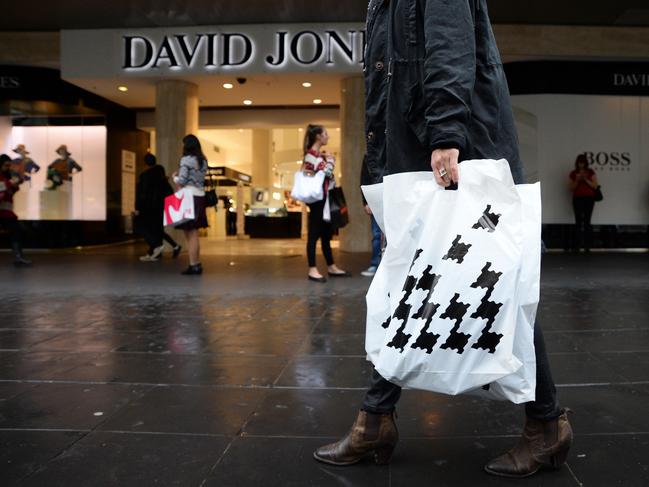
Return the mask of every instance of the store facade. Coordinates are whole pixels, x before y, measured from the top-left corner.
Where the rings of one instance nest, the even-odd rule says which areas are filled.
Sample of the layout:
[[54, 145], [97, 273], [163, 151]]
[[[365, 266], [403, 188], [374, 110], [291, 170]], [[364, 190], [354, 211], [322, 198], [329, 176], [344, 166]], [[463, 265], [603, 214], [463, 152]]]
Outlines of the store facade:
[[[332, 138], [326, 149], [337, 159], [336, 175], [344, 187], [348, 199], [354, 202], [351, 218], [363, 223], [343, 230], [340, 245], [347, 250], [366, 250], [369, 244], [369, 228], [360, 204], [361, 198], [358, 182], [365, 147], [362, 70], [365, 39], [363, 23], [317, 24], [255, 25], [152, 29], [63, 31], [61, 37], [62, 78], [138, 111], [138, 127], [151, 133], [150, 145], [169, 173], [175, 170], [180, 156], [180, 141], [185, 133], [197, 133], [212, 166], [223, 166], [252, 176], [252, 182], [244, 189], [223, 187], [218, 190], [224, 201], [232, 200], [239, 223], [248, 219], [249, 225], [238, 225], [239, 235], [249, 228], [248, 234], [280, 237], [301, 235], [295, 228], [296, 212], [303, 213], [288, 197], [294, 174], [302, 160], [304, 128], [310, 123], [323, 124]], [[254, 217], [267, 219], [268, 231], [260, 230], [259, 221], [250, 221]], [[278, 224], [277, 218], [284, 218], [294, 223]], [[292, 230], [273, 233], [270, 227]]]
[[[71, 180], [75, 193], [65, 215], [77, 221], [91, 217], [94, 226], [107, 228], [107, 239], [124, 235], [136, 174], [129, 161], [150, 147], [169, 174], [175, 170], [180, 156], [180, 141], [187, 132], [199, 135], [211, 165], [250, 176], [251, 180], [218, 186], [225, 214], [236, 213], [236, 232], [243, 234], [251, 217], [276, 218], [301, 209], [286, 197], [302, 157], [302, 137], [307, 123], [325, 124], [333, 140], [326, 149], [337, 158], [337, 177], [345, 189], [353, 223], [341, 233], [341, 249], [355, 251], [369, 249], [369, 226], [362, 210], [358, 180], [365, 142], [362, 69], [365, 36], [363, 23], [303, 24], [282, 24], [70, 30], [60, 32], [60, 83], [73, 87], [90, 100], [103, 100], [100, 109], [87, 100], [76, 104], [90, 110], [78, 133], [95, 132], [93, 146], [100, 147], [102, 124], [96, 120], [106, 115], [109, 106], [123, 115], [119, 127], [105, 119], [105, 222], [101, 221], [101, 207], [86, 214], [75, 206], [79, 184], [89, 173], [86, 168]], [[555, 248], [566, 247], [573, 215], [566, 179], [577, 154], [587, 153], [601, 181], [605, 199], [597, 205], [593, 221], [599, 227], [598, 238], [601, 246], [645, 246], [649, 212], [648, 181], [649, 67], [641, 62], [597, 62], [597, 55], [586, 60], [542, 61], [544, 45], [540, 40], [529, 50], [538, 49], [532, 62], [518, 51], [520, 44], [511, 42], [511, 28], [495, 32], [502, 46], [528, 178], [542, 181], [546, 243]], [[48, 139], [60, 141], [33, 160], [48, 159], [66, 136], [48, 128]], [[232, 234], [232, 223], [220, 215], [212, 237]], [[2, 76], [2, 96], [16, 88], [10, 72]], [[277, 236], [296, 236], [294, 214], [291, 225], [269, 224], [268, 228], [290, 228]], [[253, 233], [259, 236], [274, 236], [255, 221]], [[45, 174], [33, 178], [39, 192], [47, 182]], [[137, 143], [114, 143], [132, 136]], [[101, 175], [91, 179], [101, 186]], [[35, 214], [33, 204], [25, 219]], [[92, 130], [84, 125], [95, 119]], [[91, 192], [101, 200], [101, 190]]]

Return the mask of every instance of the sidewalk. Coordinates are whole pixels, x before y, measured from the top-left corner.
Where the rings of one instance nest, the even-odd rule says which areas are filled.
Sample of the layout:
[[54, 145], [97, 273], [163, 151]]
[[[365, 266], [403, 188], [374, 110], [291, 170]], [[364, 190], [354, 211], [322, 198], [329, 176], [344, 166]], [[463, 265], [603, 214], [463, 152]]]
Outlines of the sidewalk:
[[649, 463], [649, 254], [547, 255], [544, 259], [542, 302], [539, 312], [561, 401], [574, 411], [575, 442], [567, 466], [558, 472], [544, 472], [525, 481], [509, 481], [484, 475], [481, 467], [489, 459], [514, 445], [522, 424], [522, 409], [510, 404], [406, 390], [398, 408], [401, 439], [390, 467], [378, 467], [367, 461], [344, 469], [318, 464], [310, 457], [314, 448], [344, 435], [354, 418], [371, 370], [364, 356], [364, 295], [370, 280], [359, 276], [369, 257], [335, 252], [340, 265], [354, 271], [354, 277], [321, 284], [308, 282], [302, 241], [205, 242], [203, 263], [207, 273], [200, 277], [179, 276], [187, 256], [149, 264], [136, 261], [141, 248], [130, 246], [34, 255], [35, 268], [14, 270], [7, 255], [0, 266], [0, 476], [1, 486], [191, 486], [503, 486], [647, 486]]

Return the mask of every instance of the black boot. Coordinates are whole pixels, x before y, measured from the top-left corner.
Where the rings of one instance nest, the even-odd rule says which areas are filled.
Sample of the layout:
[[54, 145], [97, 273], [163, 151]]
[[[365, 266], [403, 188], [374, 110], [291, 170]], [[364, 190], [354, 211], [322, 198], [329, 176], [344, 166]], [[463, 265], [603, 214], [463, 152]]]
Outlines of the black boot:
[[33, 262], [29, 261], [31, 260], [25, 259], [23, 255], [17, 255], [14, 260], [14, 266], [19, 267], [31, 267]]
[[202, 265], [199, 263], [200, 264], [190, 265], [189, 264], [188, 268], [181, 273], [183, 275], [201, 275], [203, 271]]

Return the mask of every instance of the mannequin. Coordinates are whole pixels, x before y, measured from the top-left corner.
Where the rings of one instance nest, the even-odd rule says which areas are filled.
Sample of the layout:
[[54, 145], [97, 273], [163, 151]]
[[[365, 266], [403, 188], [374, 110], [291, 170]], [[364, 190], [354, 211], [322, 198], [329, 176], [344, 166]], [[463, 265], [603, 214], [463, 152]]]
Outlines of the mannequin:
[[60, 156], [48, 166], [47, 181], [47, 190], [55, 190], [67, 181], [72, 182], [74, 173], [75, 174], [82, 171], [82, 168], [74, 159], [70, 158], [71, 154], [68, 150], [66, 145], [62, 145], [56, 149], [56, 153]]
[[30, 182], [31, 180], [31, 175], [37, 173], [40, 169], [39, 165], [29, 157], [30, 152], [26, 150], [26, 146], [24, 144], [20, 144], [12, 151], [20, 156], [11, 161], [11, 171], [16, 174], [23, 183], [23, 181]]

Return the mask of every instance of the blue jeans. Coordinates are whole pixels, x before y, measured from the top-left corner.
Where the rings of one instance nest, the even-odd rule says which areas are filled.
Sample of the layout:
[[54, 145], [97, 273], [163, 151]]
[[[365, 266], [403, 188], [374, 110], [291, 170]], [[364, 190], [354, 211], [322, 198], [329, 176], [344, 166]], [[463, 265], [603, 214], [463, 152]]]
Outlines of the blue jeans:
[[378, 267], [381, 259], [381, 254], [382, 232], [373, 215], [371, 217], [372, 241], [372, 254], [370, 264], [371, 267]]

